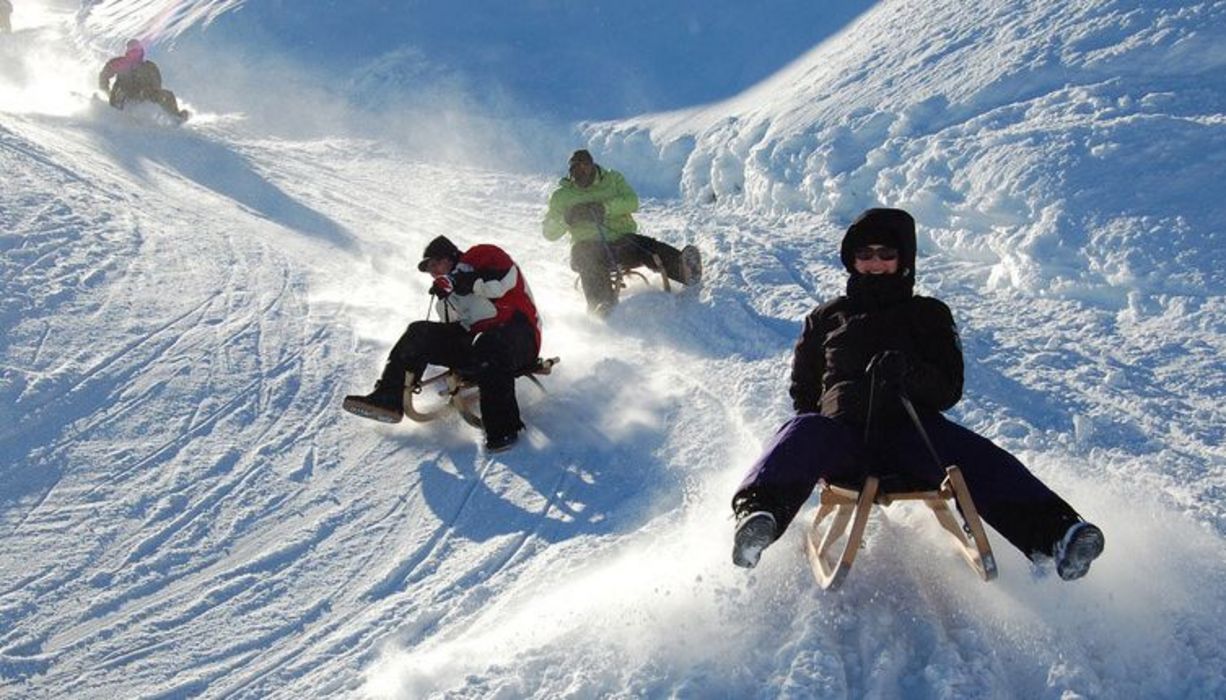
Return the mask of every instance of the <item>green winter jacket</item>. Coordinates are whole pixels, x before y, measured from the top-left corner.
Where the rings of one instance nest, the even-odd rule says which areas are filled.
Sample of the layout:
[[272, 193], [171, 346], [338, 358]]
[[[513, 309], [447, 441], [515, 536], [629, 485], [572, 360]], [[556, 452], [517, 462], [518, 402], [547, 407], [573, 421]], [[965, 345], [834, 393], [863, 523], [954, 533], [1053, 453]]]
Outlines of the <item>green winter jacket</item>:
[[598, 239], [600, 234], [596, 226], [590, 222], [577, 223], [572, 227], [565, 222], [565, 215], [569, 208], [577, 204], [592, 202], [601, 202], [605, 209], [605, 235], [609, 241], [614, 241], [627, 234], [637, 232], [637, 225], [631, 214], [637, 210], [639, 203], [638, 196], [619, 172], [598, 167], [594, 182], [587, 188], [582, 190], [568, 177], [562, 178], [557, 189], [551, 195], [547, 212], [543, 222], [543, 236], [549, 240], [556, 240], [569, 232], [572, 238], [572, 244], [584, 241]]

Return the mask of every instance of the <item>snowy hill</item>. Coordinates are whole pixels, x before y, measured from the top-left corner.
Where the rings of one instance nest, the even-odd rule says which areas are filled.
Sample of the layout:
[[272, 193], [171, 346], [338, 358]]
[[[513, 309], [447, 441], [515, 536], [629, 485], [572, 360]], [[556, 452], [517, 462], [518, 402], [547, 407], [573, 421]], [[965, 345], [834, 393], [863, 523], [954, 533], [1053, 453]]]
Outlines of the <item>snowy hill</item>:
[[[397, 24], [379, 24], [378, 3], [351, 4], [370, 52], [345, 33], [310, 26], [267, 45], [250, 38], [276, 21], [288, 2], [20, 3], [12, 36], [0, 36], [0, 280], [0, 695], [16, 697], [1217, 697], [1226, 696], [1226, 500], [1225, 289], [1222, 273], [1223, 9], [1222, 3], [981, 3], [973, 14], [960, 4], [887, 2], [829, 20], [792, 64], [727, 101], [577, 127], [601, 159], [653, 194], [638, 217], [646, 232], [674, 243], [696, 242], [710, 262], [701, 294], [633, 291], [605, 323], [584, 314], [564, 248], [538, 235], [545, 200], [575, 138], [471, 97], [430, 105], [385, 81], [388, 104], [330, 103], [299, 69], [302, 35], [360, 69], [396, 52]], [[845, 590], [822, 594], [810, 579], [795, 526], [752, 573], [730, 566], [730, 492], [789, 409], [784, 381], [800, 318], [844, 283], [834, 248], [850, 216], [869, 204], [907, 206], [921, 223], [920, 288], [949, 302], [963, 331], [969, 384], [952, 417], [1005, 445], [1107, 533], [1107, 552], [1077, 584], [1035, 577], [1024, 559], [992, 532], [1002, 577], [985, 585], [968, 572], [926, 513], [898, 506], [877, 517]], [[520, 260], [545, 317], [545, 352], [563, 357], [544, 394], [520, 386], [529, 441], [492, 458], [460, 421], [379, 427], [340, 412], [341, 396], [370, 386], [394, 338], [426, 309], [425, 280], [413, 267], [425, 242], [441, 232], [464, 244], [497, 240]], [[196, 117], [180, 130], [114, 112], [87, 97], [103, 50], [153, 27], [164, 40], [155, 56]], [[438, 29], [437, 44], [399, 47], [451, 74], [485, 75], [478, 64], [456, 64], [475, 37]], [[569, 18], [540, 12], [504, 71], [544, 58]], [[691, 99], [713, 101], [750, 44], [732, 49]], [[692, 79], [646, 48], [640, 63], [663, 92]], [[671, 21], [639, 27], [646, 46], [665, 46], [677, 30]], [[534, 105], [545, 93], [506, 82], [507, 103]], [[424, 122], [395, 123], [398, 103]], [[783, 47], [811, 36], [799, 24]]]

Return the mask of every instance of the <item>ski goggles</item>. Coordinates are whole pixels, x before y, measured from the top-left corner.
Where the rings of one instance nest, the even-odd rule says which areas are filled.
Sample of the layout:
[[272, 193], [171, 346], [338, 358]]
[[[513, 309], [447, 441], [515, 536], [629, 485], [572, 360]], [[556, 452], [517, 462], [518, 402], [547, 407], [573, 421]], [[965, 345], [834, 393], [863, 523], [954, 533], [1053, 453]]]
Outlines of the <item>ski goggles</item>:
[[853, 254], [855, 259], [861, 261], [868, 261], [874, 258], [884, 261], [892, 261], [898, 259], [899, 251], [895, 247], [863, 247], [855, 249]]

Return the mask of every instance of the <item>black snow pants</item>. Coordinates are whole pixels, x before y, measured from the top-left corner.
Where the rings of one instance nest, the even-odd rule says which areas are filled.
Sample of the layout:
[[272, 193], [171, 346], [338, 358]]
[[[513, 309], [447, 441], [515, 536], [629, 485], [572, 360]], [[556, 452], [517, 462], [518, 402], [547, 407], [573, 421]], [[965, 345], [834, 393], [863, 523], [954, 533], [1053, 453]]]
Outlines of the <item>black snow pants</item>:
[[[1054, 544], [1079, 517], [1072, 507], [1036, 478], [1018, 459], [986, 438], [937, 414], [929, 414], [920, 419], [938, 454], [946, 463], [959, 465], [978, 512], [1002, 536], [1029, 557], [1036, 555], [1050, 555]], [[784, 424], [742, 482], [732, 502], [736, 512], [767, 510], [776, 517], [780, 533], [792, 521], [820, 479], [839, 484], [861, 484], [865, 476], [864, 468], [871, 457], [863, 444], [862, 430], [842, 421], [811, 413], [798, 415]], [[894, 473], [937, 488], [945, 475], [933, 460], [915, 427], [910, 422], [893, 427], [882, 435], [877, 457], [884, 473]]]
[[520, 313], [505, 325], [473, 335], [458, 324], [426, 321], [418, 321], [411, 324], [390, 352], [380, 383], [381, 387], [403, 391], [407, 371], [419, 377], [429, 364], [456, 369], [463, 375], [474, 377], [478, 385], [482, 420], [487, 437], [501, 437], [523, 428], [515, 392], [515, 377], [537, 360], [535, 332], [529, 320]]

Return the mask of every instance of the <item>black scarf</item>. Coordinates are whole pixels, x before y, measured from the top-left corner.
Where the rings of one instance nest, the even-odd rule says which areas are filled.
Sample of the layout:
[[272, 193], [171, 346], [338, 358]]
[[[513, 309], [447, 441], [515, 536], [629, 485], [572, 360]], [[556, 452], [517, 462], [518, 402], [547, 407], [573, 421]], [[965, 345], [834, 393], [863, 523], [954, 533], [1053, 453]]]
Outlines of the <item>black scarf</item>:
[[908, 299], [913, 295], [913, 277], [908, 274], [881, 274], [877, 275], [853, 273], [849, 276], [846, 291], [849, 299], [866, 310], [876, 310], [890, 307]]

